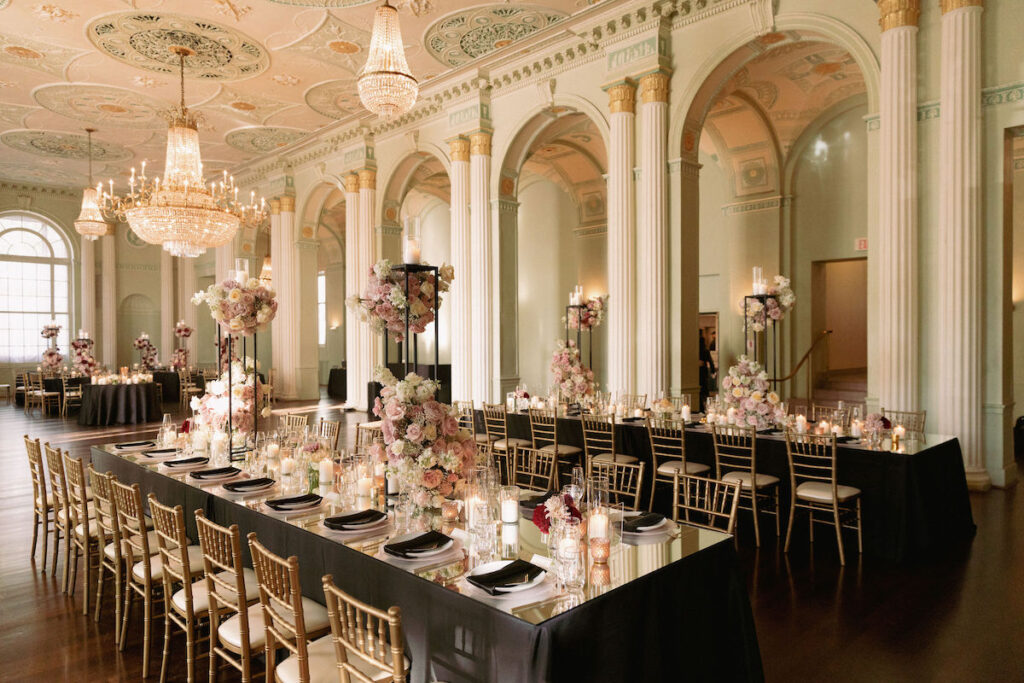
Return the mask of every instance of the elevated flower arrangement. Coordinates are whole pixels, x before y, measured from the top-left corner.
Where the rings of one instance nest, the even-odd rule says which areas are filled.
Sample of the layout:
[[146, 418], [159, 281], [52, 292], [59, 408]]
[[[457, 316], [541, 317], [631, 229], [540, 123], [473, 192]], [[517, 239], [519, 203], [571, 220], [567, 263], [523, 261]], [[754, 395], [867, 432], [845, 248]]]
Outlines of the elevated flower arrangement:
[[401, 268], [394, 268], [389, 260], [383, 258], [371, 267], [366, 288], [362, 297], [354, 295], [348, 298], [347, 305], [363, 321], [369, 323], [374, 331], [379, 333], [386, 331], [398, 342], [404, 341], [406, 330], [406, 311], [408, 311], [408, 331], [412, 334], [422, 334], [428, 324], [435, 320], [437, 312], [435, 308], [435, 291], [438, 295], [437, 306], [441, 303], [440, 294], [448, 291], [454, 278], [454, 267], [442, 264], [436, 277], [433, 271], [407, 272]]
[[59, 371], [63, 362], [63, 357], [56, 346], [54, 346], [43, 350], [41, 361], [41, 370], [48, 373], [54, 373]]
[[789, 278], [777, 274], [774, 279], [774, 285], [766, 290], [763, 296], [759, 299], [747, 297], [740, 302], [740, 308], [751, 330], [760, 332], [782, 320], [795, 304], [795, 295], [791, 287]]
[[569, 403], [582, 403], [585, 398], [594, 395], [595, 389], [594, 374], [592, 370], [583, 366], [575, 341], [570, 340], [567, 344], [564, 340], [559, 340], [550, 364], [550, 370], [554, 387], [560, 394], [561, 401]]
[[[259, 380], [252, 358], [247, 357], [243, 360], [234, 360], [218, 379], [206, 383], [206, 391], [203, 396], [191, 398], [190, 408], [197, 413], [196, 420], [198, 424], [213, 432], [226, 432], [229, 428], [237, 434], [248, 434], [254, 431], [256, 420], [254, 406], [261, 405], [264, 390], [263, 385]], [[261, 416], [266, 417], [270, 415], [270, 410], [268, 405], [262, 409]]]
[[759, 430], [773, 427], [784, 422], [786, 417], [783, 411], [779, 395], [771, 390], [767, 374], [761, 364], [743, 355], [729, 370], [729, 374], [722, 381], [722, 394], [726, 408], [732, 408], [735, 424], [748, 427], [755, 427]]
[[193, 329], [186, 324], [184, 320], [181, 320], [176, 323], [174, 330], [174, 335], [179, 341], [179, 346], [173, 352], [170, 362], [171, 367], [176, 370], [184, 369], [188, 364], [188, 359], [189, 353], [188, 349], [181, 345], [185, 339], [189, 338], [193, 333]]
[[196, 293], [191, 300], [194, 305], [207, 304], [213, 318], [226, 333], [249, 336], [266, 328], [276, 315], [278, 305], [275, 291], [254, 277], [243, 282], [229, 277], [221, 283], [212, 285], [204, 291]]
[[91, 352], [94, 345], [94, 340], [87, 338], [80, 338], [71, 341], [73, 366], [76, 371], [86, 376], [91, 376], [98, 370], [98, 364]]
[[140, 351], [140, 364], [142, 370], [149, 371], [154, 370], [158, 365], [157, 349], [150, 340], [149, 335], [144, 332], [133, 341], [134, 348]]
[[608, 295], [592, 297], [585, 301], [582, 308], [573, 307], [569, 308], [568, 315], [562, 319], [563, 325], [567, 325], [569, 330], [578, 330], [589, 331], [599, 326], [604, 322], [607, 312], [607, 303]]
[[41, 335], [44, 339], [51, 340], [55, 339], [59, 334], [62, 328], [60, 325], [53, 323], [49, 323], [44, 325], [41, 331]]

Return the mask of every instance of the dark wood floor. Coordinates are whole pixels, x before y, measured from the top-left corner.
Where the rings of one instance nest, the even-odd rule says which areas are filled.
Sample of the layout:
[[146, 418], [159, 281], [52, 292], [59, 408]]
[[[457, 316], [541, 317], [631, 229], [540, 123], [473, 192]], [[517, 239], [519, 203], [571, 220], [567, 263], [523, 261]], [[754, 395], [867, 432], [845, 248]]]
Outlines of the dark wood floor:
[[[746, 572], [767, 680], [777, 681], [1024, 681], [1024, 512], [1024, 499], [1017, 489], [971, 495], [978, 535], [969, 545], [953, 548], [945, 555], [902, 566], [853, 559], [845, 568], [839, 567], [833, 539], [825, 534], [812, 553], [800, 542], [787, 557], [769, 535], [760, 551], [754, 550], [752, 539], [741, 535], [741, 561]], [[139, 679], [141, 670], [141, 633], [132, 631], [127, 652], [119, 653], [112, 642], [112, 606], [109, 602], [99, 625], [81, 615], [80, 592], [74, 602], [62, 595], [55, 580], [29, 559], [31, 507], [30, 485], [21, 434], [28, 433], [87, 458], [90, 444], [125, 439], [131, 435], [155, 433], [158, 423], [140, 428], [84, 429], [72, 420], [29, 418], [20, 410], [0, 405], [0, 606], [0, 654], [4, 655], [0, 681], [114, 681]], [[352, 443], [355, 426], [366, 414], [340, 413], [332, 401], [315, 404], [280, 404], [278, 411], [310, 414], [311, 422], [321, 415], [347, 422], [341, 443]], [[183, 665], [172, 665], [171, 680], [184, 680]], [[183, 660], [184, 643], [177, 641], [173, 662]], [[159, 672], [159, 648], [155, 646], [156, 663], [152, 671]]]

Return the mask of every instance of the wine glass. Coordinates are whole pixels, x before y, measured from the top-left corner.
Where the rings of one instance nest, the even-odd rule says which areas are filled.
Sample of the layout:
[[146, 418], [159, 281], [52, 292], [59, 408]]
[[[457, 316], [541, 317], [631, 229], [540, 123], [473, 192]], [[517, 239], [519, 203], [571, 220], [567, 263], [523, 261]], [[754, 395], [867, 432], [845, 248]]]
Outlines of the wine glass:
[[574, 466], [571, 473], [570, 483], [563, 488], [563, 492], [571, 496], [574, 504], [578, 506], [582, 503], [585, 492], [585, 477], [583, 467], [579, 466]]

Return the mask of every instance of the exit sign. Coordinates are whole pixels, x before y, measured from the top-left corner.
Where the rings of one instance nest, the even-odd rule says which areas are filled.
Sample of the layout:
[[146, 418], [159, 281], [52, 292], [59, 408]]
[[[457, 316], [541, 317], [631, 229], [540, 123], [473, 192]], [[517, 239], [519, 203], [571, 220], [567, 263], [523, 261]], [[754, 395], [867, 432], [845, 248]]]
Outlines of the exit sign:
[[855, 241], [855, 251], [868, 251], [868, 241], [866, 237], [863, 238], [857, 238]]

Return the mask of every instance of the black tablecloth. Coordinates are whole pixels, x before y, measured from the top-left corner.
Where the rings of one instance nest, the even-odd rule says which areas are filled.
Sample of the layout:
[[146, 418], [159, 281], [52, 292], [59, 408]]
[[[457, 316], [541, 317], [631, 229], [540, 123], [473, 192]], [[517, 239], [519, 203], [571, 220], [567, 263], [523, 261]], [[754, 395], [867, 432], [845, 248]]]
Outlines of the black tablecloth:
[[[951, 543], [972, 537], [975, 531], [959, 440], [947, 438], [913, 454], [871, 450], [864, 447], [840, 444], [837, 451], [837, 479], [839, 483], [859, 488], [862, 492], [863, 541], [865, 554], [895, 561], [909, 560], [923, 553], [942, 550]], [[791, 486], [785, 442], [779, 438], [757, 437], [757, 471], [777, 476], [781, 481], [780, 501], [783, 531], [788, 515]], [[647, 463], [642, 501], [648, 500], [652, 478], [650, 442], [642, 422], [638, 424], [623, 423], [616, 426], [619, 452], [634, 456]], [[687, 459], [714, 467], [714, 450], [711, 432], [701, 429], [686, 429]], [[576, 418], [559, 418], [558, 425], [559, 443], [583, 447], [582, 422]], [[528, 414], [508, 414], [508, 437], [531, 439]], [[798, 518], [793, 533], [802, 533], [807, 523]], [[668, 497], [660, 497], [666, 507], [660, 511], [667, 513]], [[482, 418], [478, 412], [478, 431], [483, 431]]]
[[142, 384], [87, 384], [83, 386], [83, 398], [78, 420], [79, 424], [85, 426], [97, 426], [143, 423], [162, 419], [161, 407], [157, 400], [157, 392], [155, 382]]
[[[63, 395], [63, 386], [60, 378], [44, 378], [43, 382], [45, 391], [54, 391]], [[73, 377], [66, 380], [68, 386], [75, 386], [89, 384], [92, 380], [88, 377]], [[17, 392], [15, 395], [15, 403], [19, 406], [24, 406], [25, 400], [25, 396], [24, 392]]]
[[180, 380], [177, 371], [155, 371], [152, 373], [154, 382], [160, 384], [162, 388], [162, 398], [164, 402], [179, 402]]
[[99, 471], [113, 471], [121, 482], [139, 483], [144, 495], [153, 492], [165, 504], [183, 504], [191, 536], [195, 538], [194, 510], [199, 509], [221, 525], [237, 524], [243, 537], [252, 530], [275, 554], [298, 556], [304, 595], [323, 603], [321, 576], [329, 572], [342, 588], [359, 599], [382, 608], [398, 604], [402, 610], [406, 653], [412, 662], [410, 681], [589, 681], [764, 680], [749, 601], [731, 539], [725, 539], [537, 625], [532, 624], [316, 534], [180, 482], [94, 447], [91, 460]]
[[329, 397], [344, 400], [347, 398], [347, 376], [346, 369], [342, 368], [331, 368], [329, 372], [329, 378], [327, 388], [327, 393]]

